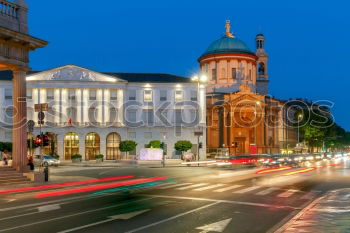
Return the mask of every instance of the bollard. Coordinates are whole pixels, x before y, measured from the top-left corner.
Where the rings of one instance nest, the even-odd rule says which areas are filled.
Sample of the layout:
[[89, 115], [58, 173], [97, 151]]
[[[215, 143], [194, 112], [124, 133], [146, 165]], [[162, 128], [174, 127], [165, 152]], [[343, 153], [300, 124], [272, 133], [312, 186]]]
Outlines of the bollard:
[[45, 182], [48, 182], [49, 178], [49, 168], [47, 164], [44, 169], [44, 172]]

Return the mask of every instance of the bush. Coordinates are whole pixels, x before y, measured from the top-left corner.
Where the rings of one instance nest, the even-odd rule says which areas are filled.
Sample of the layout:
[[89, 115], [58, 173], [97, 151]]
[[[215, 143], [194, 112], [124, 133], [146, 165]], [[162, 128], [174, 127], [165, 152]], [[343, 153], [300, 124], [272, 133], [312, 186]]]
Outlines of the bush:
[[98, 154], [94, 157], [97, 159], [103, 159], [104, 157], [104, 155], [102, 154]]
[[148, 148], [161, 148], [161, 142], [158, 140], [152, 140], [154, 141], [150, 141], [149, 145], [148, 143]]
[[72, 155], [71, 158], [73, 160], [82, 159], [82, 155], [78, 154], [74, 154], [76, 155]]
[[191, 149], [192, 147], [192, 143], [189, 141], [183, 140], [179, 140], [181, 141], [177, 141], [174, 146], [174, 149], [181, 152], [185, 152]]

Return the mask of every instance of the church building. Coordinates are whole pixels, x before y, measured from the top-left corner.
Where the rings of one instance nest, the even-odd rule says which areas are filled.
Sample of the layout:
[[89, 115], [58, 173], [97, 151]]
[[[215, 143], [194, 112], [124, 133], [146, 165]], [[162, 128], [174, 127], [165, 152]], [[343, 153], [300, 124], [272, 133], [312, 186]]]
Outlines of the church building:
[[265, 50], [265, 38], [263, 34], [256, 35], [256, 51], [252, 52], [244, 42], [231, 33], [230, 26], [230, 21], [226, 21], [226, 34], [219, 39], [213, 42], [208, 48], [199, 58], [200, 68], [201, 72], [207, 75], [209, 80], [207, 88], [207, 150], [209, 151], [221, 148], [225, 148], [229, 150], [230, 154], [255, 154], [278, 153], [286, 146], [285, 133], [290, 130], [283, 125], [284, 109], [284, 103], [269, 96], [268, 56]]

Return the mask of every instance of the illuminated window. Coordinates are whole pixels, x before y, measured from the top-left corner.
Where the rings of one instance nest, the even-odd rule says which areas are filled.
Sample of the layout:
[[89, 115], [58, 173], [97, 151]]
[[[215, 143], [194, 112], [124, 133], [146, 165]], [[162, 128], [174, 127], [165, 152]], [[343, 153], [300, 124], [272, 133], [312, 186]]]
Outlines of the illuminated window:
[[75, 90], [69, 90], [68, 93], [68, 99], [73, 101], [76, 100]]
[[121, 154], [119, 148], [120, 140], [120, 135], [116, 133], [111, 133], [107, 136], [106, 147], [106, 160], [114, 160], [121, 159]]
[[176, 90], [175, 93], [175, 101], [182, 101], [183, 99], [183, 91], [181, 90]]
[[152, 90], [144, 90], [144, 101], [147, 102], [151, 102], [153, 99], [153, 94]]
[[89, 100], [92, 101], [96, 100], [97, 99], [96, 95], [97, 97], [97, 91], [95, 90], [90, 90], [89, 93]]
[[88, 160], [95, 160], [97, 154], [100, 154], [100, 138], [98, 134], [96, 133], [88, 133], [85, 140], [85, 159]]
[[117, 100], [117, 90], [111, 90], [110, 93], [110, 100], [113, 101]]
[[52, 89], [47, 89], [47, 100], [54, 100], [54, 90]]
[[65, 160], [70, 160], [72, 155], [78, 154], [79, 152], [79, 138], [77, 134], [73, 133], [69, 133], [65, 135], [64, 140], [64, 154]]

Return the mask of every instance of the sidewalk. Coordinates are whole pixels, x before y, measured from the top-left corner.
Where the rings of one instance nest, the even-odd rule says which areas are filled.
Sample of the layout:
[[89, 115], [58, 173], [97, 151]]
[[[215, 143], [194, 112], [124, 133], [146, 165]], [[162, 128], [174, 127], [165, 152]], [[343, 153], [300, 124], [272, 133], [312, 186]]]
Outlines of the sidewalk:
[[274, 233], [296, 233], [300, 232], [325, 233], [350, 233], [350, 188], [346, 189], [334, 190], [319, 198], [314, 201], [308, 206], [304, 209], [292, 219]]
[[[60, 166], [65, 166], [84, 167], [130, 167], [134, 166], [141, 167], [163, 167], [162, 162], [163, 161], [145, 161], [139, 160], [135, 161], [131, 160], [122, 160], [120, 161], [105, 161], [101, 162], [91, 161], [83, 161], [79, 163], [73, 163], [70, 161], [65, 161], [61, 162]], [[182, 165], [183, 161], [179, 159], [169, 159], [165, 161], [165, 166], [168, 167], [187, 167], [187, 165], [183, 164]], [[190, 166], [194, 167], [198, 167], [197, 163]], [[206, 166], [206, 164], [202, 163], [201, 162], [200, 166]]]

